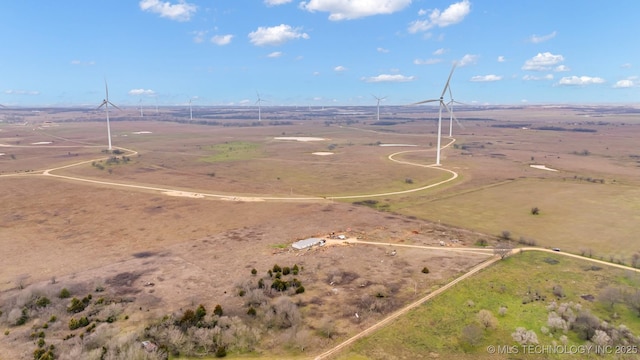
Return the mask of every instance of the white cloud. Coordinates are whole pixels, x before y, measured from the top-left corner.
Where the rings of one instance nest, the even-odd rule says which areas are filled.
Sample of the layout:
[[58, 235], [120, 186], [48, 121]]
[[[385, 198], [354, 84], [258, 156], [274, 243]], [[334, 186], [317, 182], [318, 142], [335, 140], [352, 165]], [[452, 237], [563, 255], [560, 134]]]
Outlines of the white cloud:
[[264, 0], [264, 3], [268, 6], [274, 6], [286, 4], [291, 2], [293, 0]]
[[539, 53], [531, 59], [527, 60], [523, 66], [522, 65], [522, 70], [541, 71], [548, 71], [554, 66], [564, 61], [564, 57], [561, 55], [555, 55], [549, 52]]
[[372, 83], [375, 82], [409, 82], [415, 80], [415, 76], [406, 76], [399, 74], [382, 74], [372, 77], [364, 77], [360, 79], [364, 81]]
[[226, 45], [230, 43], [234, 36], [230, 34], [227, 34], [223, 35], [216, 35], [212, 37], [210, 41], [215, 44], [221, 46]]
[[382, 14], [390, 14], [401, 10], [411, 4], [411, 0], [312, 0], [300, 2], [299, 8], [310, 12], [321, 11], [330, 13], [329, 19], [333, 21], [348, 20]]
[[377, 50], [378, 52], [383, 53], [389, 53], [389, 50], [381, 47], [378, 47]]
[[5, 94], [14, 95], [39, 95], [40, 93], [39, 91], [27, 90], [5, 90], [4, 92]]
[[464, 55], [462, 59], [459, 60], [457, 65], [460, 67], [463, 67], [471, 64], [475, 64], [477, 61], [479, 57], [478, 55], [477, 55], [468, 54]]
[[431, 65], [436, 64], [442, 62], [442, 59], [436, 59], [430, 58], [432, 59], [416, 59], [412, 62], [416, 65]]
[[500, 62], [505, 62], [506, 60], [507, 59], [503, 56], [498, 56], [497, 61]]
[[435, 27], [446, 27], [460, 22], [470, 13], [471, 5], [468, 0], [464, 0], [453, 4], [443, 11], [437, 9], [433, 10], [429, 13], [426, 11], [419, 11], [420, 15], [428, 15], [428, 19], [422, 20], [417, 20], [411, 23], [408, 30], [411, 33], [423, 32]]
[[523, 76], [522, 80], [528, 81], [547, 80], [553, 80], [554, 78], [555, 77], [551, 74], [548, 74], [544, 76], [539, 76], [527, 75]]
[[194, 36], [193, 41], [196, 43], [200, 43], [204, 42], [207, 31], [193, 31]]
[[554, 38], [557, 34], [556, 30], [551, 33], [546, 35], [539, 36], [534, 34], [529, 39], [530, 42], [535, 43], [540, 43], [545, 42], [549, 40]]
[[559, 65], [553, 70], [556, 72], [566, 72], [570, 71], [570, 68], [565, 65]]
[[141, 10], [158, 14], [163, 17], [178, 21], [189, 21], [190, 19], [195, 13], [197, 9], [196, 5], [188, 3], [183, 0], [179, 0], [178, 4], [172, 4], [168, 1], [152, 0], [140, 0], [139, 5]]
[[274, 52], [273, 52], [267, 55], [267, 57], [272, 58], [277, 58], [282, 56], [283, 54], [282, 52], [278, 51]]
[[561, 78], [558, 84], [561, 85], [578, 86], [582, 86], [594, 84], [600, 84], [605, 82], [605, 80], [601, 78], [597, 77], [581, 76], [573, 76], [569, 77], [565, 77]]
[[442, 48], [435, 50], [433, 53], [433, 55], [440, 56], [444, 54], [449, 50], [447, 49]]
[[301, 31], [301, 28], [292, 28], [290, 25], [282, 24], [274, 27], [259, 27], [256, 31], [249, 33], [250, 42], [257, 46], [272, 45], [280, 45], [288, 41], [301, 38], [304, 39], [309, 39], [309, 35]]
[[343, 72], [347, 70], [347, 68], [343, 66], [339, 65], [341, 66], [336, 66], [334, 69], [334, 71], [339, 72]]
[[630, 63], [625, 63], [621, 65], [621, 68], [628, 69], [632, 67], [632, 64]]
[[638, 77], [634, 76], [623, 80], [620, 80], [615, 83], [613, 87], [616, 88], [629, 88], [636, 87], [640, 86], [640, 82], [638, 81]]
[[73, 65], [90, 66], [95, 65], [95, 61], [90, 61], [86, 62], [78, 60], [72, 60], [70, 63]]
[[155, 94], [156, 93], [152, 90], [148, 89], [133, 89], [129, 91], [128, 94], [131, 95], [137, 96], [144, 95], [150, 96]]
[[473, 76], [470, 81], [475, 82], [492, 82], [502, 80], [503, 77], [498, 75], [496, 75], [490, 74], [492, 75]]

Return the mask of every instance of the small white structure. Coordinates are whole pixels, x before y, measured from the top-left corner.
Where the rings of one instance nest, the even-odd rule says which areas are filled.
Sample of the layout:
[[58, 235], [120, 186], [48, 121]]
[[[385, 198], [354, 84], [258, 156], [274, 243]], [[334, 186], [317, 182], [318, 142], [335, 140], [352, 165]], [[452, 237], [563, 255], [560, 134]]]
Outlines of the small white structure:
[[300, 240], [292, 244], [292, 247], [297, 250], [301, 250], [303, 249], [310, 248], [316, 245], [321, 246], [325, 244], [325, 240], [320, 238], [307, 238], [309, 239]]

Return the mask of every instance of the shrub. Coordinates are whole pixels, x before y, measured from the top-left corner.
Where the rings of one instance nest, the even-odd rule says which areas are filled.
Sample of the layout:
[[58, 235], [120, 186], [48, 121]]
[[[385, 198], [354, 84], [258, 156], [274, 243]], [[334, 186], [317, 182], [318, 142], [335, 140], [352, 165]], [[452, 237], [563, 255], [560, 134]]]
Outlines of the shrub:
[[196, 310], [195, 315], [195, 321], [197, 322], [202, 320], [206, 315], [206, 310], [205, 308], [201, 303]]
[[297, 294], [301, 294], [305, 292], [305, 290], [304, 286], [300, 285], [301, 286], [297, 287], [295, 293]]
[[223, 346], [218, 346], [217, 351], [216, 349], [215, 355], [217, 358], [221, 358], [226, 356], [226, 348]]
[[251, 271], [252, 276], [253, 275], [256, 275], [257, 273], [257, 271], [254, 267]]
[[533, 207], [531, 210], [531, 214], [534, 215], [539, 215], [540, 211], [538, 207]]
[[87, 317], [81, 317], [80, 319], [76, 320], [75, 318], [71, 318], [69, 321], [69, 330], [73, 330], [84, 327], [88, 325], [89, 325], [89, 321]]
[[68, 298], [72, 295], [71, 294], [67, 288], [62, 288], [60, 292], [58, 296], [58, 297], [63, 299]]
[[255, 317], [257, 313], [255, 309], [251, 306], [250, 306], [247, 312], [247, 315], [252, 316], [254, 316]]
[[294, 275], [298, 275], [299, 271], [299, 269], [297, 265], [298, 264], [294, 264], [294, 265], [291, 270], [292, 270], [292, 274]]
[[44, 297], [40, 297], [35, 301], [35, 305], [39, 307], [45, 307], [51, 303], [51, 302], [47, 297], [43, 296]]
[[90, 301], [90, 295], [86, 297], [85, 297], [81, 300], [80, 300], [75, 297], [71, 300], [71, 304], [67, 308], [67, 312], [78, 313], [84, 310], [89, 303]]
[[283, 267], [282, 270], [282, 274], [285, 275], [289, 275], [291, 271], [292, 270], [288, 267]]
[[219, 304], [215, 306], [213, 313], [214, 315], [221, 316], [223, 315], [223, 310], [221, 306]]
[[430, 272], [428, 268], [425, 266], [421, 271], [422, 273], [427, 274]]
[[282, 270], [280, 266], [276, 264], [273, 267], [273, 272], [276, 273], [280, 273]]

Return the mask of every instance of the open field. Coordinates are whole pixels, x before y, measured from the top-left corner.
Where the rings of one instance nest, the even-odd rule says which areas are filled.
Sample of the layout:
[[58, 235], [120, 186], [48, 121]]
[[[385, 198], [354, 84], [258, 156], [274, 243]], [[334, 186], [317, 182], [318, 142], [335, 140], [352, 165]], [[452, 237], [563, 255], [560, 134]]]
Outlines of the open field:
[[[286, 108], [265, 110], [262, 124], [250, 121], [252, 109], [214, 110], [190, 124], [178, 110], [163, 110], [162, 114], [142, 121], [125, 114], [112, 118], [113, 145], [125, 149], [113, 159], [104, 151], [106, 140], [102, 113], [81, 110], [32, 113], [17, 110], [3, 111], [4, 121], [0, 125], [0, 202], [0, 247], [4, 254], [0, 285], [3, 308], [0, 323], [11, 334], [0, 338], [0, 353], [19, 358], [34, 350], [28, 334], [56, 310], [67, 323], [66, 300], [56, 300], [54, 309], [29, 308], [31, 317], [27, 327], [11, 327], [9, 318], [39, 295], [54, 299], [62, 287], [74, 288], [74, 296], [104, 296], [115, 304], [118, 321], [98, 326], [102, 340], [114, 330], [131, 332], [140, 341], [147, 335], [139, 329], [168, 315], [174, 319], [203, 303], [210, 312], [216, 304], [222, 305], [228, 318], [246, 325], [257, 334], [250, 346], [229, 342], [230, 354], [307, 357], [331, 346], [383, 318], [388, 313], [429, 292], [487, 258], [480, 254], [357, 245], [318, 248], [312, 251], [294, 252], [287, 250], [294, 240], [336, 232], [373, 241], [407, 244], [468, 248], [482, 240], [491, 244], [502, 231], [509, 230], [514, 238], [534, 239], [537, 244], [629, 264], [637, 251], [634, 231], [640, 215], [640, 152], [635, 141], [640, 133], [640, 120], [634, 111], [624, 113], [617, 109], [479, 109], [457, 112], [465, 129], [454, 128], [454, 141], [443, 152], [443, 168], [457, 172], [455, 180], [422, 191], [381, 196], [376, 193], [402, 192], [452, 179], [451, 173], [431, 167], [435, 158], [434, 109], [398, 107], [386, 115], [396, 125], [376, 125], [364, 110], [338, 109], [307, 113]], [[247, 300], [237, 294], [256, 290], [256, 278], [273, 281], [265, 272], [276, 264], [305, 266], [299, 276], [306, 290], [303, 294], [286, 293], [298, 306], [301, 323], [268, 331], [269, 310], [280, 296], [269, 291], [257, 304], [259, 322], [247, 315]], [[72, 350], [78, 342], [60, 340], [73, 332], [60, 322], [47, 331], [47, 343]], [[86, 162], [51, 172], [68, 178], [46, 177], [44, 170]], [[556, 172], [530, 167], [543, 164]], [[540, 215], [530, 214], [532, 206], [540, 208]], [[330, 199], [370, 194], [362, 198]], [[104, 294], [95, 293], [96, 286], [104, 287]], [[80, 182], [73, 177], [102, 182]], [[97, 314], [105, 310], [94, 304]]]
[[[536, 252], [524, 252], [505, 259], [471, 279], [458, 284], [448, 292], [426, 303], [377, 333], [358, 342], [338, 359], [395, 359], [410, 358], [483, 359], [506, 359], [515, 357], [523, 359], [551, 358], [555, 359], [574, 358], [578, 355], [582, 358], [636, 359], [638, 355], [637, 347], [631, 354], [601, 356], [592, 351], [582, 354], [550, 354], [534, 353], [527, 355], [511, 335], [519, 326], [537, 332], [538, 344], [542, 346], [566, 345], [569, 350], [573, 346], [583, 345], [584, 341], [575, 330], [563, 332], [548, 325], [549, 306], [571, 303], [584, 311], [588, 311], [613, 327], [625, 326], [634, 334], [640, 333], [640, 319], [636, 310], [628, 308], [620, 298], [613, 306], [599, 300], [599, 295], [608, 287], [634, 294], [640, 284], [640, 274], [619, 269], [596, 266], [587, 261], [559, 256], [555, 254]], [[471, 338], [471, 333], [464, 334], [463, 328], [478, 324], [478, 314], [482, 310], [488, 310], [495, 316], [493, 325], [480, 331], [476, 337]], [[518, 352], [504, 353], [491, 353], [486, 350], [490, 345], [515, 347]], [[534, 294], [546, 299], [524, 302]], [[562, 335], [567, 337], [566, 344], [561, 341]], [[504, 314], [500, 315], [500, 307], [504, 307]], [[589, 295], [594, 296], [589, 300], [584, 299]]]

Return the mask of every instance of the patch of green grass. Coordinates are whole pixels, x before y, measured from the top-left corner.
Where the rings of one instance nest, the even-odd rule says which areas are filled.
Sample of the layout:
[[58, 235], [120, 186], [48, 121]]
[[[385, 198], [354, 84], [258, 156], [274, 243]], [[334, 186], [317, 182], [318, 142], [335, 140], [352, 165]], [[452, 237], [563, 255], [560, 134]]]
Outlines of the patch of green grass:
[[[635, 335], [640, 334], [640, 318], [623, 304], [616, 304], [613, 309], [600, 303], [583, 300], [579, 295], [590, 294], [596, 296], [607, 284], [626, 288], [629, 281], [637, 281], [637, 277], [623, 270], [605, 267], [597, 272], [587, 270], [591, 264], [583, 260], [564, 257], [556, 254], [526, 252], [507, 258], [477, 275], [457, 285], [445, 293], [415, 309], [380, 331], [355, 343], [342, 359], [350, 359], [357, 355], [368, 359], [397, 358], [427, 358], [432, 354], [438, 354], [440, 358], [453, 359], [486, 358], [489, 354], [485, 351], [488, 345], [517, 345], [511, 335], [518, 326], [535, 331], [541, 345], [550, 345], [561, 336], [563, 332], [556, 332], [553, 336], [543, 334], [540, 329], [547, 326], [548, 306], [551, 301], [580, 303], [584, 309], [589, 309], [593, 314], [615, 326], [625, 324]], [[499, 322], [495, 329], [483, 330], [482, 337], [476, 345], [470, 345], [461, 334], [466, 325], [477, 324], [476, 315], [482, 309], [490, 310]], [[572, 331], [566, 334], [569, 340], [568, 345], [584, 344]], [[553, 294], [554, 285], [561, 285], [566, 296], [557, 300]], [[523, 304], [523, 300], [537, 293], [546, 299]], [[503, 316], [498, 313], [502, 305], [508, 309]], [[507, 358], [495, 354], [493, 358]], [[558, 260], [550, 263], [548, 259]], [[613, 316], [614, 311], [618, 317]]]
[[260, 144], [251, 142], [239, 141], [235, 141], [231, 142], [227, 142], [210, 146], [210, 149], [215, 153], [200, 159], [203, 161], [214, 163], [219, 162], [224, 162], [246, 160], [252, 159], [259, 156]]

